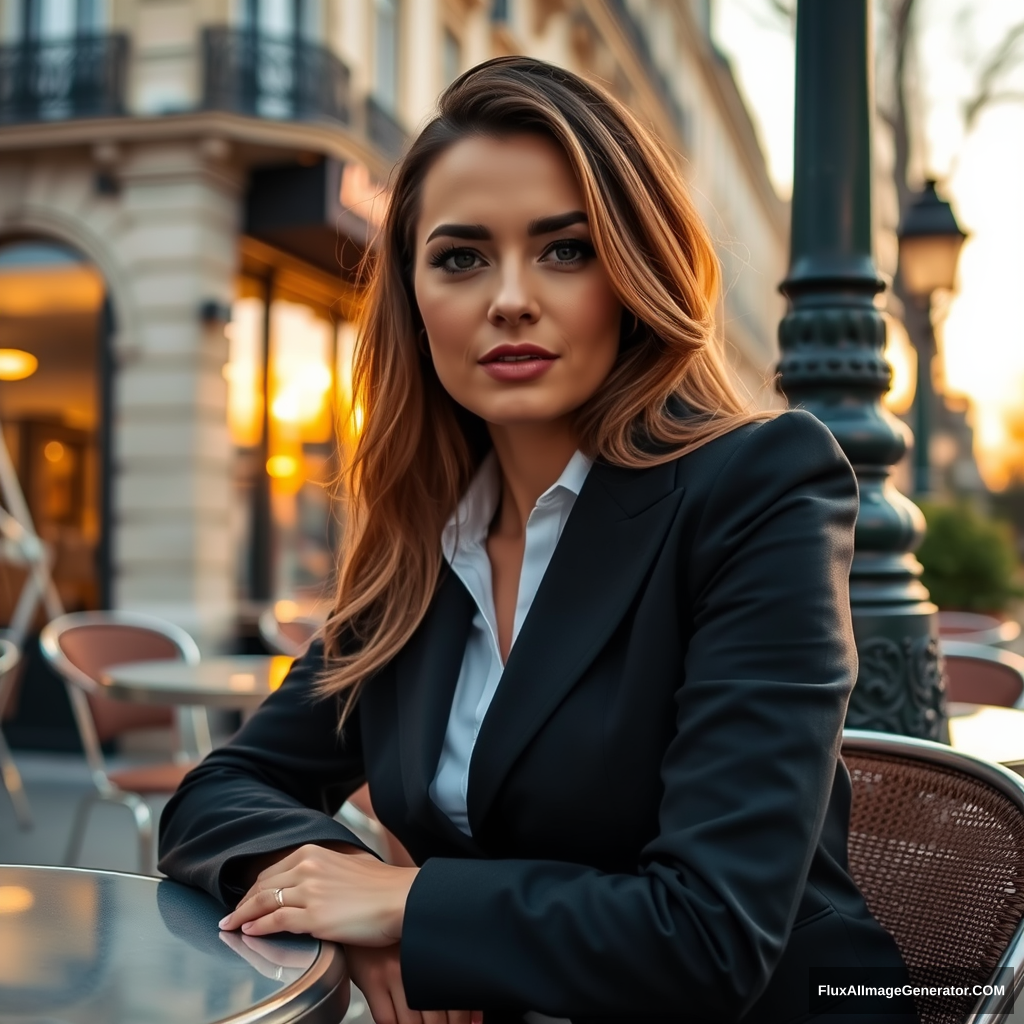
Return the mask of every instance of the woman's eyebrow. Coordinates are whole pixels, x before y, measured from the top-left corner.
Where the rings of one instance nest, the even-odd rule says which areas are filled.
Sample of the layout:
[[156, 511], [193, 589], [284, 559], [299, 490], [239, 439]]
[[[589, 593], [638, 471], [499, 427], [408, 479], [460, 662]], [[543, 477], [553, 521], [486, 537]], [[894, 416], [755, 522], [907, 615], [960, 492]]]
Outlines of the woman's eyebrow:
[[492, 236], [490, 231], [483, 225], [479, 224], [473, 225], [448, 223], [439, 225], [429, 234], [425, 241], [429, 242], [437, 236], [446, 236], [474, 240], [490, 240]]
[[588, 218], [585, 212], [580, 210], [538, 219], [530, 222], [526, 233], [531, 237], [555, 232], [574, 224], [587, 222]]
[[[552, 233], [574, 224], [588, 222], [588, 217], [584, 211], [579, 210], [537, 219], [530, 222], [527, 229], [528, 236], [532, 237]], [[433, 229], [424, 242], [428, 243], [438, 236], [445, 236], [471, 240], [492, 240], [492, 234], [483, 224], [468, 224], [444, 223]]]

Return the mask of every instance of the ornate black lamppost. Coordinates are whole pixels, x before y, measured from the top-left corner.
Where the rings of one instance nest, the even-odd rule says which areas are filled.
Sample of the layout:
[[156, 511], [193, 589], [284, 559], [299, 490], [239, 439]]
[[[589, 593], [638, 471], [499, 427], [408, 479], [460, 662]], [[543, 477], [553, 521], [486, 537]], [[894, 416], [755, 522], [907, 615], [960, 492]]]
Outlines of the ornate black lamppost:
[[889, 482], [890, 469], [906, 451], [902, 426], [879, 402], [889, 387], [891, 371], [884, 358], [885, 323], [873, 299], [884, 287], [872, 258], [869, 41], [868, 0], [798, 0], [796, 42], [796, 124], [790, 270], [781, 287], [790, 307], [780, 326], [780, 387], [791, 403], [813, 412], [830, 428], [857, 471], [862, 496], [850, 590], [861, 670], [847, 716], [847, 725], [938, 740], [947, 737], [938, 655], [936, 610], [919, 578], [921, 567], [912, 554], [925, 528], [920, 511]]
[[914, 493], [917, 498], [931, 493], [930, 438], [935, 401], [932, 366], [936, 353], [936, 344], [931, 319], [931, 295], [938, 290], [951, 291], [955, 286], [957, 262], [966, 234], [959, 226], [949, 203], [938, 197], [935, 180], [929, 180], [908, 209], [898, 228], [899, 248], [899, 272], [904, 292], [910, 301], [918, 304], [921, 314], [917, 321], [920, 325], [912, 340], [917, 350], [917, 380], [914, 423], [915, 444], [914, 461], [915, 466]]

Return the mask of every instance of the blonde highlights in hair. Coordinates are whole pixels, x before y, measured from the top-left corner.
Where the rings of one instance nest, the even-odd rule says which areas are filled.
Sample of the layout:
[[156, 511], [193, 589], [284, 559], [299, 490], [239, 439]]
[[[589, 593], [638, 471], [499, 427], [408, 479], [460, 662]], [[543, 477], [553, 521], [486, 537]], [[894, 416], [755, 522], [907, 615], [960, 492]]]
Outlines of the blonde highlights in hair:
[[670, 156], [648, 128], [605, 91], [561, 68], [526, 57], [502, 57], [478, 66], [458, 78], [440, 98], [438, 114], [421, 132], [398, 167], [371, 272], [353, 366], [354, 407], [362, 409], [363, 424], [344, 478], [349, 517], [334, 607], [324, 632], [327, 670], [320, 683], [321, 692], [344, 697], [343, 722], [364, 684], [400, 652], [424, 617], [434, 596], [442, 567], [441, 534], [490, 444], [485, 423], [456, 403], [442, 387], [421, 338], [422, 326], [413, 292], [414, 237], [422, 182], [438, 154], [469, 136], [543, 133], [563, 148], [580, 183], [595, 247], [624, 306], [620, 352], [612, 371], [574, 418], [582, 452], [617, 466], [638, 468], [674, 459], [751, 420], [773, 414], [750, 409], [732, 386], [713, 322], [721, 275], [712, 242]]

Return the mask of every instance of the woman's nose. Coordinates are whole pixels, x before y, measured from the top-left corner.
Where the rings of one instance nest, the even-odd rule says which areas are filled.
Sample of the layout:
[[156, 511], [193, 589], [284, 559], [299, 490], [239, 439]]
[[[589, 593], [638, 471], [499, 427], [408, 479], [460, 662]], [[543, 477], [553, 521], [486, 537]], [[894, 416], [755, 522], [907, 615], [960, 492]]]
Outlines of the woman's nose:
[[520, 267], [505, 267], [502, 272], [498, 289], [489, 307], [488, 318], [493, 325], [500, 326], [517, 326], [523, 323], [533, 323], [539, 318], [540, 312], [539, 305], [529, 286], [527, 276]]

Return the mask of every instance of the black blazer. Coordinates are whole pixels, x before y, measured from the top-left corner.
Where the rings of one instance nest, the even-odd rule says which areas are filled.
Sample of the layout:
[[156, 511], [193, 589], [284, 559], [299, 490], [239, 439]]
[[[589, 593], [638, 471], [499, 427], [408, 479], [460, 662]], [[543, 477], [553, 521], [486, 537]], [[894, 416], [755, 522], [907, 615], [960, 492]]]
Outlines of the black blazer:
[[434, 807], [427, 790], [435, 772], [474, 606], [455, 573], [444, 572], [424, 622], [400, 654], [367, 685], [339, 743], [335, 701], [313, 702], [309, 688], [322, 663], [322, 647], [315, 646], [235, 738], [191, 772], [162, 814], [160, 869], [234, 904], [242, 893], [238, 859], [299, 843], [357, 839], [330, 815], [366, 778], [380, 818], [422, 866], [407, 901], [401, 952], [404, 987], [412, 1008], [483, 1008], [494, 1019], [529, 1009], [574, 1019], [779, 1022], [808, 1018], [808, 968], [828, 959], [903, 981], [903, 965], [892, 939], [872, 918], [846, 867], [850, 780], [837, 756], [845, 711], [857, 668], [847, 589], [858, 497], [854, 474], [831, 434], [811, 414], [796, 411], [734, 431], [681, 458], [643, 471], [593, 464], [511, 654], [474, 748], [468, 790], [469, 839]]

